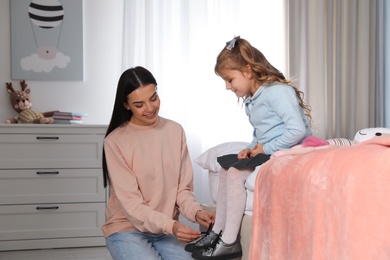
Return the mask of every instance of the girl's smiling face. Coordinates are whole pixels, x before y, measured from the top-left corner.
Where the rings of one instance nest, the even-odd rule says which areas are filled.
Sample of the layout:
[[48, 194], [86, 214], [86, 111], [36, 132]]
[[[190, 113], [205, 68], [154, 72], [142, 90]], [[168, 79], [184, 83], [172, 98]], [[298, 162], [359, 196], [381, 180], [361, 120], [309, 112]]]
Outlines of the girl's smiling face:
[[156, 91], [156, 87], [153, 83], [145, 86], [142, 86], [130, 93], [127, 97], [127, 101], [124, 105], [126, 109], [131, 110], [133, 114], [130, 120], [133, 124], [145, 126], [151, 125], [157, 121], [160, 104], [160, 100]]
[[222, 70], [219, 74], [219, 75], [225, 82], [227, 91], [228, 90], [230, 90], [235, 93], [237, 97], [245, 97], [248, 95], [252, 96], [255, 92], [257, 90], [256, 85], [251, 73], [250, 68], [245, 68], [243, 72], [242, 72], [238, 70]]

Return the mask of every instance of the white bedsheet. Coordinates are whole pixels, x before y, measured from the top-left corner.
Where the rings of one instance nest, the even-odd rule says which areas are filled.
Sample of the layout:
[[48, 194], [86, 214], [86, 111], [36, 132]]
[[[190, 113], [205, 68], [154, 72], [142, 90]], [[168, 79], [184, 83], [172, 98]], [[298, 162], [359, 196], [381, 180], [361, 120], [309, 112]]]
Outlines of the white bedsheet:
[[[212, 202], [212, 205], [216, 203], [217, 192], [219, 179], [219, 172], [221, 169], [221, 167], [217, 161], [217, 157], [228, 154], [235, 154], [237, 153], [249, 145], [249, 143], [245, 142], [227, 142], [215, 146], [208, 149], [195, 159], [195, 162], [204, 169], [208, 170], [209, 174], [209, 185]], [[249, 175], [246, 181], [245, 186], [247, 190], [247, 196], [245, 212], [243, 212], [247, 215], [252, 215], [253, 203], [253, 195], [256, 177], [260, 166], [257, 166], [253, 173]]]
[[246, 189], [247, 197], [245, 210], [244, 214], [252, 216], [253, 204], [253, 199], [256, 176], [261, 166], [262, 165], [258, 166], [257, 166], [253, 172], [247, 177], [245, 185]]

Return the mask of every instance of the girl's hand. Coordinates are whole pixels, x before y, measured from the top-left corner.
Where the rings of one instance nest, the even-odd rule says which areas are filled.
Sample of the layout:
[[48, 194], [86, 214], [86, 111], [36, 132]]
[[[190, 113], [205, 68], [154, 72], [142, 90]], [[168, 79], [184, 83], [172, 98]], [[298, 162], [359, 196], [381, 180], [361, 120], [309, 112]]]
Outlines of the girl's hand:
[[251, 157], [254, 157], [259, 154], [264, 154], [263, 145], [261, 144], [256, 144], [251, 150]]
[[251, 157], [251, 150], [248, 148], [245, 149], [239, 152], [237, 157], [238, 157], [239, 160], [243, 159], [247, 159]]
[[188, 243], [200, 237], [201, 233], [200, 231], [194, 230], [189, 227], [178, 221], [176, 221], [173, 226], [173, 233], [177, 238], [178, 240], [183, 242]]

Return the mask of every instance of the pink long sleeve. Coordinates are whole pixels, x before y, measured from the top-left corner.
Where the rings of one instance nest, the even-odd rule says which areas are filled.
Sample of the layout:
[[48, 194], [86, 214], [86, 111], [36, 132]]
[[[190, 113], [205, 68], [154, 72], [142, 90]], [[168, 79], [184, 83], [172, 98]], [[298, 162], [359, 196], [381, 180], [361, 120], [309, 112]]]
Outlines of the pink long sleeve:
[[184, 216], [191, 221], [195, 222], [195, 213], [202, 208], [196, 201], [193, 191], [193, 171], [186, 143], [185, 133], [180, 125], [170, 120], [161, 117], [153, 126], [140, 126], [129, 123], [113, 131], [105, 140], [104, 145], [110, 180], [110, 198], [106, 210], [106, 224], [102, 227], [105, 237], [117, 232], [123, 231], [136, 230], [143, 232], [172, 234], [172, 228], [174, 221], [178, 219], [180, 209]]

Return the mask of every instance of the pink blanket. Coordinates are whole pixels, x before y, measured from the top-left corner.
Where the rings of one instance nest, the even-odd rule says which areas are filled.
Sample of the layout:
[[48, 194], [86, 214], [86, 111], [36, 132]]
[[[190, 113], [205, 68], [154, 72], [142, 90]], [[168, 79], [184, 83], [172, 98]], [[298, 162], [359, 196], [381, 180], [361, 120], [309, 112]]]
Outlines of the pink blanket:
[[264, 259], [281, 260], [315, 260], [320, 259], [353, 260], [360, 259], [369, 260], [390, 259], [390, 136], [382, 136], [362, 143], [350, 146], [332, 146], [321, 149], [307, 149], [273, 158], [262, 166], [257, 176], [254, 196], [253, 225], [250, 252], [250, 260]]

